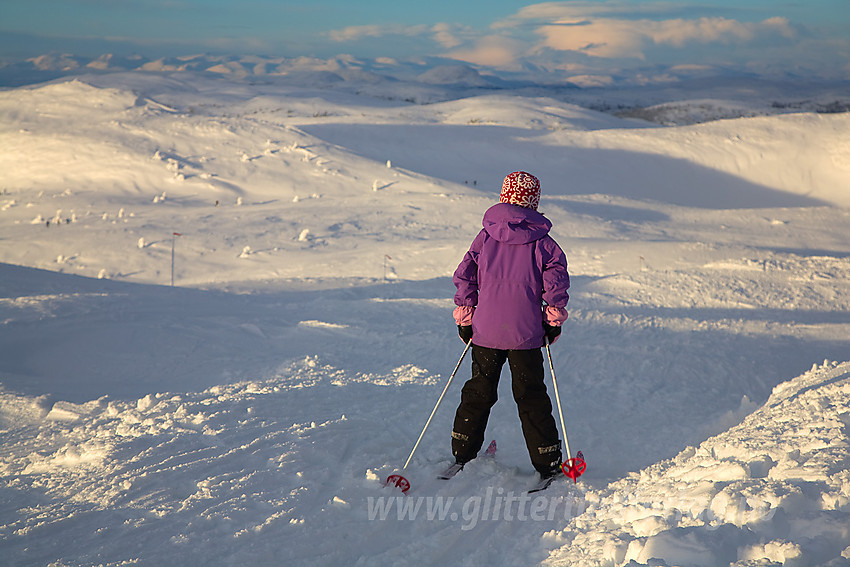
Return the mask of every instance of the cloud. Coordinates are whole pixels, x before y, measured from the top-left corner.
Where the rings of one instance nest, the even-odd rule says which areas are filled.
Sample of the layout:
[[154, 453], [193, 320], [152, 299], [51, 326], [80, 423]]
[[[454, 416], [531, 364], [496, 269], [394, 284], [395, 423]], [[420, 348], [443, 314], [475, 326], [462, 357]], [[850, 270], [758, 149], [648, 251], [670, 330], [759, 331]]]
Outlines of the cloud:
[[350, 26], [340, 30], [333, 30], [328, 32], [328, 37], [332, 40], [338, 42], [344, 42], [357, 41], [367, 37], [372, 38], [376, 38], [391, 35], [414, 36], [427, 32], [428, 26], [407, 26], [398, 24], [380, 25], [376, 24], [372, 25]]
[[[546, 2], [525, 6], [514, 14], [492, 24], [490, 35], [486, 42], [482, 39], [476, 47], [468, 47], [449, 54], [461, 53], [468, 60], [478, 59], [480, 54], [488, 59], [497, 59], [507, 66], [511, 52], [517, 57], [558, 53], [604, 59], [624, 59], [645, 60], [660, 56], [677, 61], [677, 51], [701, 49], [712, 46], [739, 47], [757, 46], [765, 43], [788, 44], [798, 36], [797, 30], [785, 17], [769, 17], [759, 22], [742, 21], [720, 14], [719, 8], [698, 7], [681, 2], [660, 1], [639, 3], [625, 0]], [[523, 49], [515, 45], [509, 50], [501, 49], [499, 58], [492, 55], [499, 43], [492, 35], [525, 44]]]
[[681, 1], [577, 0], [533, 4], [523, 7], [511, 15], [480, 29], [446, 22], [430, 25], [406, 25], [398, 24], [353, 26], [326, 33], [333, 43], [360, 42], [359, 49], [370, 48], [378, 55], [386, 55], [387, 45], [392, 45], [394, 57], [413, 51], [506, 71], [539, 69], [571, 74], [570, 65], [583, 65], [574, 74], [585, 84], [597, 83], [642, 69], [651, 77], [661, 76], [657, 70], [684, 64], [700, 65], [705, 69], [752, 71], [754, 64], [765, 72], [780, 73], [793, 69], [800, 74], [829, 72], [843, 74], [849, 40], [819, 33], [780, 16], [782, 8], [766, 6], [757, 20], [752, 19], [757, 11], [740, 7], [705, 6]]
[[478, 65], [506, 69], [513, 68], [527, 47], [524, 43], [513, 39], [497, 35], [490, 35], [479, 39], [472, 47], [452, 51], [446, 54], [448, 57]]
[[792, 39], [796, 33], [785, 18], [771, 18], [758, 23], [745, 22], [719, 17], [704, 17], [699, 19], [639, 20], [629, 20], [610, 18], [596, 18], [589, 20], [559, 19], [549, 24], [540, 25], [535, 32], [542, 38], [542, 46], [557, 50], [581, 52], [591, 56], [613, 58], [644, 58], [646, 48], [653, 45], [680, 48], [693, 44], [707, 45], [712, 43], [745, 45], [768, 35]]
[[795, 33], [786, 18], [772, 17], [760, 23], [750, 23], [718, 17], [713, 18], [701, 18], [694, 20], [669, 20], [655, 23], [648, 30], [648, 35], [655, 44], [670, 44], [676, 47], [681, 47], [691, 42], [704, 43], [736, 43], [741, 44], [751, 42], [761, 36], [777, 34], [786, 38], [793, 38]]
[[438, 42], [443, 47], [447, 49], [452, 49], [462, 44], [464, 42], [457, 35], [455, 27], [445, 23], [440, 23], [433, 26], [432, 31], [434, 40]]
[[444, 23], [439, 23], [434, 25], [417, 25], [413, 26], [397, 24], [350, 26], [343, 29], [330, 31], [326, 35], [332, 40], [338, 42], [349, 42], [358, 41], [367, 38], [379, 38], [389, 36], [420, 37], [428, 37], [444, 49], [453, 49], [463, 44], [468, 38], [472, 32], [470, 28], [454, 24]]
[[593, 56], [613, 58], [620, 57], [632, 57], [643, 58], [642, 47], [644, 43], [644, 36], [634, 27], [634, 22], [623, 20], [604, 19], [592, 21], [559, 21], [538, 27], [535, 33], [543, 38], [541, 46], [558, 51], [574, 51]]
[[[529, 5], [521, 9], [514, 15], [494, 24], [494, 28], [524, 27], [530, 24], [543, 24], [561, 20], [574, 20], [579, 21], [592, 18], [606, 18], [613, 17], [626, 20], [647, 19], [657, 20], [677, 18], [689, 13], [693, 13], [697, 9], [680, 2], [641, 2], [610, 0], [549, 2]], [[697, 8], [702, 15], [708, 9], [702, 6]]]

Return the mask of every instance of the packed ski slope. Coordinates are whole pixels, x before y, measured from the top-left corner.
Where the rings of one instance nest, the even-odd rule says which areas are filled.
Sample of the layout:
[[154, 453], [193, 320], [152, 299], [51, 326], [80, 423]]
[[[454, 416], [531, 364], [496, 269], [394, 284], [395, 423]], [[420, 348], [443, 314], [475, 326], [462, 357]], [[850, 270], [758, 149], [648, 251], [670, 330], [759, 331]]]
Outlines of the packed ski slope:
[[[669, 127], [597, 113], [550, 97], [494, 92], [424, 105], [353, 94], [351, 90], [137, 72], [86, 76], [0, 92], [0, 558], [7, 565], [782, 565], [850, 566], [850, 114], [790, 113]], [[561, 482], [533, 499], [524, 494], [534, 481], [505, 376], [487, 433], [499, 446], [496, 458], [475, 460], [450, 483], [433, 478], [450, 460], [448, 431], [468, 362], [462, 368], [406, 474], [414, 486], [406, 498], [382, 481], [403, 464], [462, 349], [451, 318], [451, 273], [472, 239], [505, 174], [518, 168], [536, 173], [544, 186], [540, 210], [554, 222], [553, 235], [567, 252], [573, 281], [569, 321], [553, 352], [572, 450], [582, 449], [590, 467], [577, 486]]]

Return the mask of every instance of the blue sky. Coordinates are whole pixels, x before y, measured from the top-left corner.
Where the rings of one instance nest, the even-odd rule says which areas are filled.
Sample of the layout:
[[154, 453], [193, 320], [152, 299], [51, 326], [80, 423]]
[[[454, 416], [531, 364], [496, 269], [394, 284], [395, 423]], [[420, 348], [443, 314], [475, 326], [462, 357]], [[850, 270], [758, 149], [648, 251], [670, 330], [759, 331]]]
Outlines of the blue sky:
[[850, 0], [740, 0], [674, 1], [606, 0], [533, 3], [507, 0], [420, 0], [414, 3], [395, 0], [315, 0], [304, 2], [259, 0], [0, 0], [0, 57], [35, 56], [50, 51], [66, 51], [83, 55], [137, 52], [148, 56], [183, 55], [200, 52], [321, 57], [348, 54], [356, 57], [405, 59], [440, 57], [509, 71], [530, 65], [579, 75], [602, 76], [631, 68], [720, 69], [762, 74], [780, 72], [850, 79]]

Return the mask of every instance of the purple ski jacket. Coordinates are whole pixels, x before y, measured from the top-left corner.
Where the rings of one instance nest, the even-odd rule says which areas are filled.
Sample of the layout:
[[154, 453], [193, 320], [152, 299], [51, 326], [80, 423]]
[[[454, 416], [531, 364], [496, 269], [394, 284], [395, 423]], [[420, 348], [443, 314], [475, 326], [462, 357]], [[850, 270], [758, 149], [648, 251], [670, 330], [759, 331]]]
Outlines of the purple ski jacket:
[[544, 346], [543, 302], [554, 307], [565, 308], [569, 299], [568, 291], [570, 284], [565, 253], [548, 233], [552, 223], [536, 210], [500, 202], [488, 209], [483, 218], [483, 229], [476, 237], [454, 273], [453, 281], [457, 289], [454, 299], [455, 305], [475, 307], [472, 319], [473, 343], [479, 346], [504, 350], [534, 349]]

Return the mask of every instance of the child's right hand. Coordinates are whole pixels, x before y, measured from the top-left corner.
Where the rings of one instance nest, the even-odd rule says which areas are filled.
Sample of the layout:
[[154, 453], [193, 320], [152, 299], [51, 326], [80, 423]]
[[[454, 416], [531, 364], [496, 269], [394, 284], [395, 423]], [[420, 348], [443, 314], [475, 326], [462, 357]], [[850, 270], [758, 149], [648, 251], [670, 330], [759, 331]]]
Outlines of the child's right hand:
[[465, 344], [469, 342], [472, 338], [473, 334], [472, 327], [471, 325], [458, 325], [458, 334], [461, 339]]

